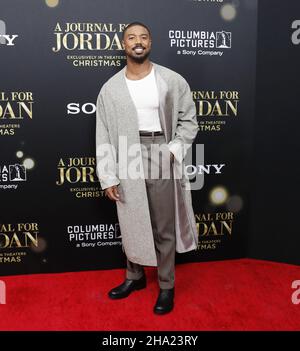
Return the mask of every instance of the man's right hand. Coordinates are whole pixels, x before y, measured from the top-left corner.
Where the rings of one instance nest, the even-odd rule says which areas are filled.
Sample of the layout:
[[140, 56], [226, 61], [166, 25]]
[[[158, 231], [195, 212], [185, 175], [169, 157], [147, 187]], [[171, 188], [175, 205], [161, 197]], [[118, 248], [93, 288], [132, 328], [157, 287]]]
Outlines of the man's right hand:
[[119, 200], [119, 194], [118, 190], [117, 185], [115, 185], [111, 187], [105, 189], [105, 196], [108, 196], [110, 200], [117, 201]]

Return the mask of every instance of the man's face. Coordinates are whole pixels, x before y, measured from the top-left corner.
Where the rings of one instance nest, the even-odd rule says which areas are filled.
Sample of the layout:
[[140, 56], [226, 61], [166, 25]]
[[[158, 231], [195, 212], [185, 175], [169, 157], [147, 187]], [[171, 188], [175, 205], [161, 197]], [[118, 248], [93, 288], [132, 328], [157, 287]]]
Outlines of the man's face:
[[126, 30], [124, 38], [122, 42], [126, 55], [136, 62], [141, 63], [145, 61], [150, 54], [151, 46], [151, 40], [150, 35], [146, 28], [141, 26], [137, 25], [131, 27]]

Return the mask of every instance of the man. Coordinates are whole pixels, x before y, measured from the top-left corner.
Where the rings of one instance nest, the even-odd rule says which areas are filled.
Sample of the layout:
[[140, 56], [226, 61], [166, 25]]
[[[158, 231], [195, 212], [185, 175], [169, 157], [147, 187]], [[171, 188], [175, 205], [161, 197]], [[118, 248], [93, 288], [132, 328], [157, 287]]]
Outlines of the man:
[[[150, 30], [145, 24], [134, 22], [125, 27], [122, 41], [128, 64], [103, 85], [97, 99], [96, 149], [97, 165], [97, 174], [102, 188], [109, 199], [116, 202], [118, 216], [122, 237], [122, 243], [127, 259], [126, 279], [123, 283], [109, 291], [109, 297], [113, 299], [125, 298], [132, 292], [146, 287], [146, 279], [143, 266], [157, 266], [159, 288], [159, 293], [154, 308], [154, 313], [163, 314], [171, 311], [174, 306], [175, 252], [187, 252], [197, 248], [198, 236], [189, 187], [189, 180], [185, 172], [180, 172], [184, 167], [184, 158], [188, 148], [193, 142], [199, 129], [196, 117], [195, 106], [188, 83], [181, 75], [167, 68], [150, 61], [149, 56], [152, 42]], [[158, 145], [163, 157], [156, 157], [154, 145]], [[141, 171], [142, 177], [136, 177], [137, 169]], [[152, 173], [159, 174], [152, 178]], [[169, 172], [169, 177], [163, 176]]]

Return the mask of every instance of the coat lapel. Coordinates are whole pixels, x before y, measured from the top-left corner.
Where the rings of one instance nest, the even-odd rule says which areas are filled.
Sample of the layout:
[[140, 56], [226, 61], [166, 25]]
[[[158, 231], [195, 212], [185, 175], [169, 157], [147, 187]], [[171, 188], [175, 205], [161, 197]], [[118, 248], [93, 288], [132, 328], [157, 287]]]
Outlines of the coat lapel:
[[122, 123], [123, 126], [126, 125], [127, 132], [126, 135], [131, 134], [133, 133], [135, 136], [139, 138], [138, 125], [138, 116], [136, 108], [128, 88], [127, 85], [125, 78], [125, 73], [126, 65], [119, 73], [118, 81], [117, 82], [118, 90], [120, 93], [120, 99], [122, 102], [122, 110], [124, 111], [123, 116], [126, 120]]
[[169, 103], [170, 99], [170, 95], [168, 91], [168, 86], [164, 79], [162, 77], [159, 72], [158, 67], [155, 63], [154, 65], [155, 73], [157, 88], [158, 88], [159, 102], [159, 119], [160, 117], [161, 126], [164, 132], [166, 141], [167, 143], [171, 140], [172, 136], [172, 105]]

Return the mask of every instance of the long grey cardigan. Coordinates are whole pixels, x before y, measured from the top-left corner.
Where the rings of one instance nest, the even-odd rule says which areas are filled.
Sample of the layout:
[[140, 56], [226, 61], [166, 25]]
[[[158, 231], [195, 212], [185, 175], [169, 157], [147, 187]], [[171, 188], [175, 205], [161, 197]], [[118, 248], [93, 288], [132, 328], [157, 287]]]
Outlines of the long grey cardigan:
[[[96, 155], [97, 165], [96, 169], [102, 190], [117, 184], [120, 195], [120, 200], [116, 202], [118, 217], [122, 238], [122, 244], [128, 259], [132, 262], [149, 266], [157, 266], [157, 262], [146, 190], [145, 180], [141, 178], [133, 179], [122, 179], [119, 175], [123, 163], [119, 160], [119, 150], [120, 136], [127, 136], [127, 145], [140, 144], [137, 111], [126, 84], [125, 67], [107, 81], [102, 87], [97, 98], [96, 123]], [[196, 112], [189, 85], [181, 75], [167, 68], [153, 62], [159, 97], [159, 116], [161, 124], [167, 143], [180, 145], [193, 143], [199, 129], [196, 117]], [[189, 179], [184, 171], [182, 177], [174, 181], [175, 205], [176, 251], [182, 253], [196, 249], [198, 244], [198, 236], [192, 204]], [[176, 165], [184, 168], [184, 159], [185, 151], [182, 157], [175, 160]], [[128, 155], [128, 165], [132, 156]], [[142, 163], [141, 154], [139, 154], [140, 162]], [[175, 178], [176, 167], [174, 167], [174, 176]], [[110, 162], [102, 162], [104, 159]], [[134, 155], [135, 160], [138, 155]]]

